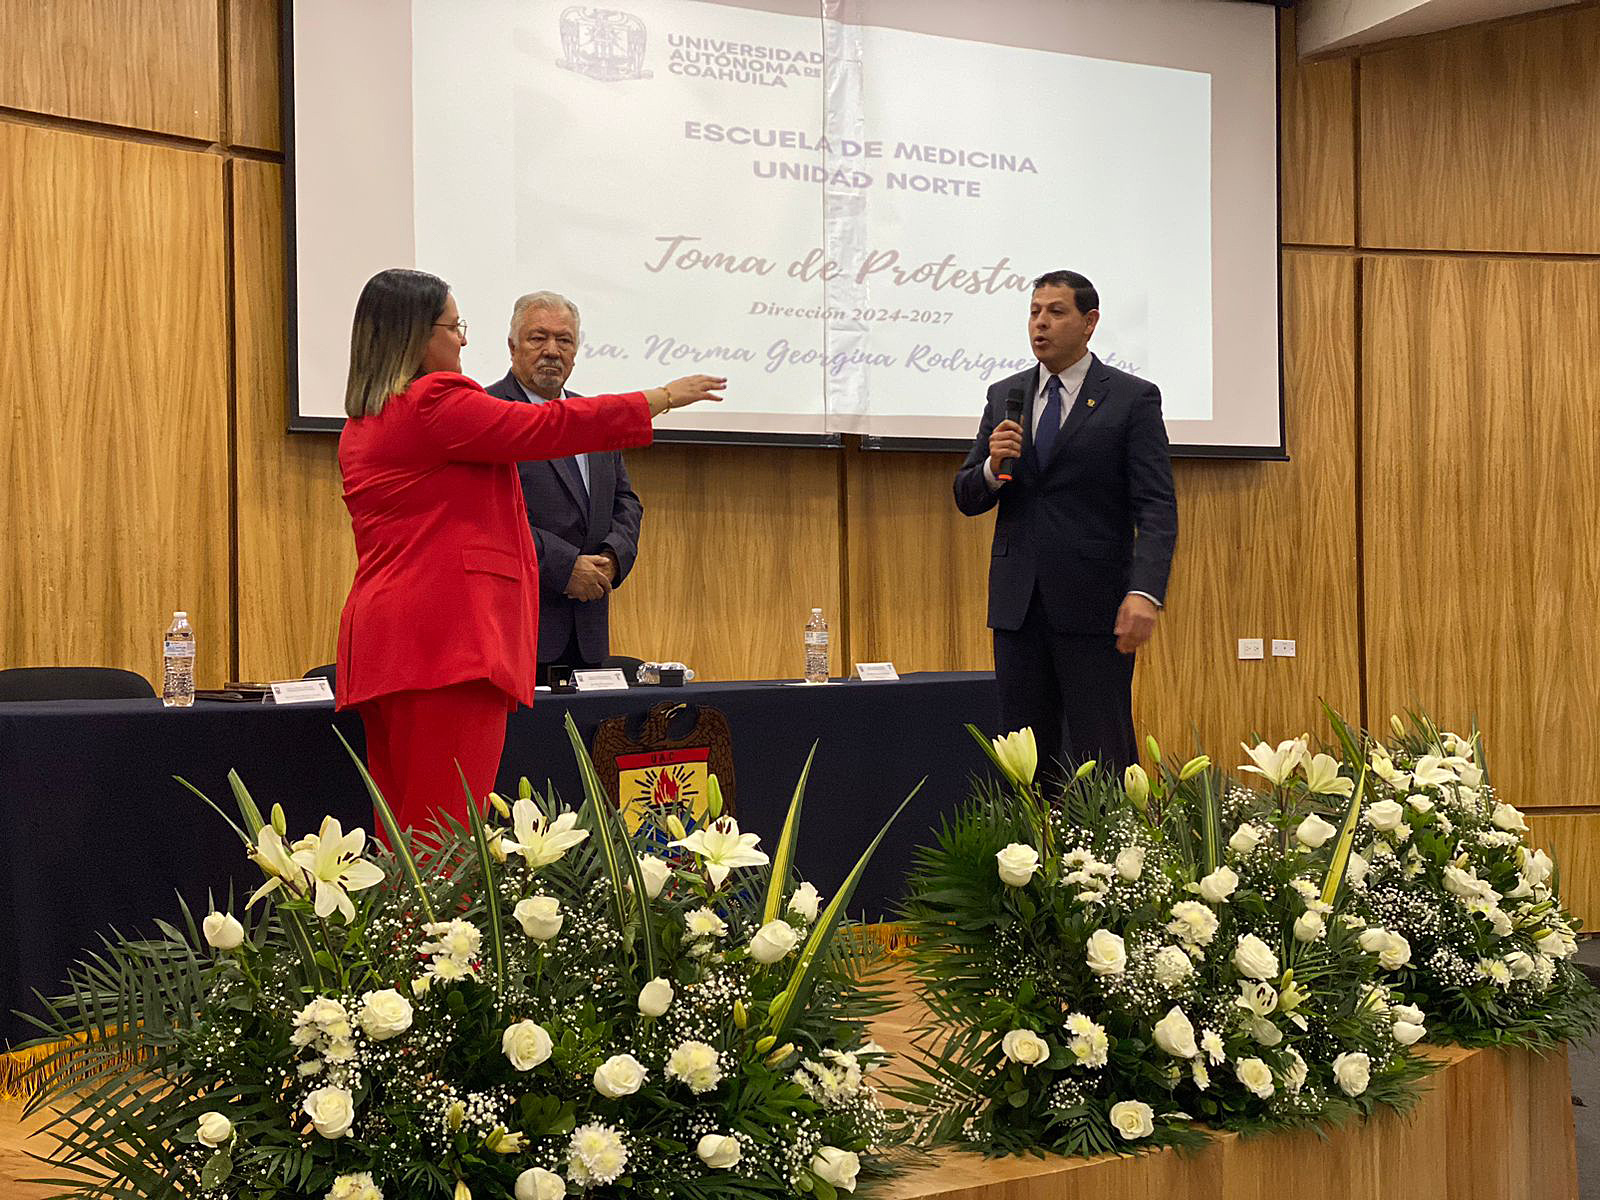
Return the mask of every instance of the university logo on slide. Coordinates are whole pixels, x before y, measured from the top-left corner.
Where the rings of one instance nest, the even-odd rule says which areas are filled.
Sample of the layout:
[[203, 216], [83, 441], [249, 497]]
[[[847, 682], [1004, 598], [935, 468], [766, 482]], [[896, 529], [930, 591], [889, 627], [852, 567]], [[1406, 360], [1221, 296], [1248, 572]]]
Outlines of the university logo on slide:
[[595, 79], [609, 82], [650, 78], [652, 73], [642, 69], [648, 33], [644, 22], [635, 15], [623, 11], [574, 5], [563, 11], [560, 17], [560, 37], [565, 57], [556, 61], [559, 67], [581, 73]]

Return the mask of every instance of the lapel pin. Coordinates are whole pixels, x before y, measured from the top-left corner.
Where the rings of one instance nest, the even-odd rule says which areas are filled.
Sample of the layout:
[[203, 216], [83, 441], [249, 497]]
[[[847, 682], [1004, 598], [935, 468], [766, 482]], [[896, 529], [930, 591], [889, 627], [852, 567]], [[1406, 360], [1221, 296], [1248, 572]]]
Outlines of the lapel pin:
[[1097, 398], [1091, 397], [1086, 400], [1087, 407], [1093, 409], [1097, 404]]

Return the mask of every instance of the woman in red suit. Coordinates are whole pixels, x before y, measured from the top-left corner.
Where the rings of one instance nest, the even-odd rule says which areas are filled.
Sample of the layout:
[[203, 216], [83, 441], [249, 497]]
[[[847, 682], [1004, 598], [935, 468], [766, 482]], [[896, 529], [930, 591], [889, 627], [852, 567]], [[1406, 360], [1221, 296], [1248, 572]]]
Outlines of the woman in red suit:
[[645, 392], [564, 399], [530, 406], [497, 399], [458, 372], [467, 329], [445, 282], [421, 271], [387, 270], [367, 281], [356, 306], [339, 461], [359, 562], [340, 620], [336, 679], [338, 708], [358, 708], [366, 730], [370, 771], [402, 827], [426, 826], [439, 810], [466, 821], [466, 803], [457, 762], [475, 798], [492, 791], [502, 750], [507, 712], [534, 699], [539, 574], [515, 462], [648, 446], [654, 416], [715, 395], [726, 380], [697, 374]]

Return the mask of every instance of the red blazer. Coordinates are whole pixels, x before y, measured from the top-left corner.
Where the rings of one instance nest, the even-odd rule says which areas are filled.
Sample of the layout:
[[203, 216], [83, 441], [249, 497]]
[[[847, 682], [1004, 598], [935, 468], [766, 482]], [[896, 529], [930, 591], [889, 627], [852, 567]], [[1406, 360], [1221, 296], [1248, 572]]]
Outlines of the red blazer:
[[425, 376], [388, 401], [381, 414], [348, 420], [338, 446], [344, 498], [351, 515], [358, 560], [354, 580], [341, 616], [337, 656], [336, 703], [342, 709], [385, 694], [487, 679], [524, 704], [532, 703], [535, 682], [539, 575], [516, 462], [646, 446], [653, 440], [649, 411], [643, 393], [563, 399], [533, 406], [490, 397], [478, 384], [460, 374], [439, 371]]

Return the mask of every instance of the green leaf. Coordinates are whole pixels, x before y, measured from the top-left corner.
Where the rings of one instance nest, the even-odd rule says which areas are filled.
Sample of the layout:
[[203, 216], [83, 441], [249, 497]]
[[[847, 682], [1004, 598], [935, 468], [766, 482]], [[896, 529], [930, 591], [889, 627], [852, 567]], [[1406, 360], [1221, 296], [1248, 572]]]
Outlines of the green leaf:
[[644, 962], [644, 978], [649, 979], [656, 977], [654, 937], [647, 894], [637, 860], [617, 812], [603, 788], [589, 754], [570, 712], [565, 716], [565, 726], [576, 758], [588, 808], [594, 817], [592, 823], [610, 881], [615, 916], [619, 930], [626, 930], [628, 922], [628, 880], [639, 918]]
[[481, 870], [483, 900], [489, 928], [488, 940], [492, 957], [495, 993], [497, 1000], [502, 998], [506, 973], [506, 956], [504, 930], [496, 880], [495, 865], [482, 815], [463, 771], [457, 761], [458, 772], [466, 798], [469, 823]]
[[819, 917], [809, 936], [793, 974], [780, 997], [775, 999], [769, 1012], [769, 1026], [780, 1042], [791, 1026], [799, 1003], [805, 998], [821, 964], [822, 951], [827, 947], [838, 924], [845, 906], [851, 898], [868, 863], [891, 826], [923, 786], [919, 783], [892, 814], [863, 853], [831, 902]]
[[220, 1149], [207, 1161], [201, 1173], [200, 1184], [202, 1190], [214, 1190], [221, 1186], [232, 1172], [232, 1159], [228, 1150]]
[[416, 861], [411, 852], [407, 834], [400, 829], [392, 811], [363, 763], [343, 735], [335, 728], [335, 734], [355, 764], [373, 802], [388, 839], [390, 847], [410, 882], [428, 922], [436, 922], [437, 918], [432, 901], [424, 887]]
[[767, 896], [763, 908], [762, 925], [778, 918], [782, 909], [783, 895], [793, 864], [805, 787], [818, 744], [814, 742], [795, 787], [784, 825], [773, 854]]
[[1322, 890], [1321, 899], [1324, 904], [1332, 905], [1345, 876], [1361, 809], [1367, 774], [1364, 765], [1357, 786], [1353, 793], [1339, 840], [1332, 856]]

